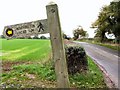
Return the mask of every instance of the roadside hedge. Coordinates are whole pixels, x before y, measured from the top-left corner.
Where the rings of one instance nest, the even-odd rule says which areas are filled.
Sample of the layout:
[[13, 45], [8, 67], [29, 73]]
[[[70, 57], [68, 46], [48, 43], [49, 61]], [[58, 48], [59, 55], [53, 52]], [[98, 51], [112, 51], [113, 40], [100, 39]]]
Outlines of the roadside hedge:
[[80, 46], [75, 44], [71, 45], [70, 44], [66, 44], [65, 47], [66, 59], [68, 68], [68, 72], [69, 74], [73, 74], [77, 73], [86, 72], [88, 68], [88, 64], [86, 54], [84, 48], [83, 48]]

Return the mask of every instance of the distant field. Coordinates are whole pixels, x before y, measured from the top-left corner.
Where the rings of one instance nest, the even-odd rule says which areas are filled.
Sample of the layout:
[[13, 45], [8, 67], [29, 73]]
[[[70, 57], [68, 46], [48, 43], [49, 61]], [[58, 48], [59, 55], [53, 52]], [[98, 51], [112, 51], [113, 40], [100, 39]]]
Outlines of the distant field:
[[2, 40], [2, 56], [3, 54], [2, 59], [3, 61], [7, 60], [12, 61], [29, 60], [29, 61], [34, 60], [39, 60], [44, 58], [49, 54], [51, 50], [50, 41], [48, 40], [37, 40], [33, 39], [35, 40], [27, 39], [15, 39], [13, 40]]

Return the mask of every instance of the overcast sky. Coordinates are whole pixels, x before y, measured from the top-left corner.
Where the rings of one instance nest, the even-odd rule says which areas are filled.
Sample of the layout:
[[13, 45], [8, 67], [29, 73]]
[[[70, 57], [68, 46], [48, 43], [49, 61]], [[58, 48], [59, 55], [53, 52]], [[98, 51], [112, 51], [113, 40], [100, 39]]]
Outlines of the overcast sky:
[[[96, 20], [100, 10], [102, 6], [107, 5], [113, 0], [52, 0], [54, 2], [57, 4], [58, 4], [59, 9], [59, 13], [61, 24], [62, 30], [68, 35], [72, 36], [73, 30], [77, 28], [80, 24], [83, 28], [83, 29], [87, 31], [89, 35], [89, 37], [93, 37], [94, 35], [94, 30], [90, 28], [92, 22], [94, 22]], [[46, 11], [46, 6], [51, 0], [0, 0], [0, 34], [2, 34], [4, 27], [4, 26], [9, 25], [17, 24], [27, 22], [43, 19], [45, 19], [47, 18]]]

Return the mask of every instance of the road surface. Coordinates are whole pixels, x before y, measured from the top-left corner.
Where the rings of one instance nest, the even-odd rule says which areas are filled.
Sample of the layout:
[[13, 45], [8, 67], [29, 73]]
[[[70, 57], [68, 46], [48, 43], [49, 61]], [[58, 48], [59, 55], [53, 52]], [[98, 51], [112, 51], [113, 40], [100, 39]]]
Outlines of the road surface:
[[[79, 45], [83, 46], [88, 56], [89, 56], [93, 59], [101, 66], [102, 66], [107, 73], [109, 77], [113, 82], [117, 88], [119, 87], [120, 89], [120, 83], [119, 85], [120, 81], [120, 57], [118, 55], [118, 51], [112, 50], [108, 48], [102, 46], [91, 44], [84, 42], [79, 42], [75, 41], [75, 42], [81, 44]], [[119, 64], [119, 68], [118, 70], [118, 66]]]

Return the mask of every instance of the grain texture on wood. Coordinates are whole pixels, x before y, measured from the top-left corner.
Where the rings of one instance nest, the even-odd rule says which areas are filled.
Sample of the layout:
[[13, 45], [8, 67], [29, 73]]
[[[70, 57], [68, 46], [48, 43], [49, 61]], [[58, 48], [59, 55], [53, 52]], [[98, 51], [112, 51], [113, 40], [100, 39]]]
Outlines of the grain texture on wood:
[[60, 88], [69, 88], [69, 83], [68, 74], [66, 62], [65, 51], [64, 47], [62, 34], [61, 29], [59, 17], [57, 4], [50, 4], [46, 6], [47, 11], [48, 25], [50, 35], [51, 41], [52, 50], [54, 63], [55, 67], [55, 69], [57, 80], [57, 87]]

